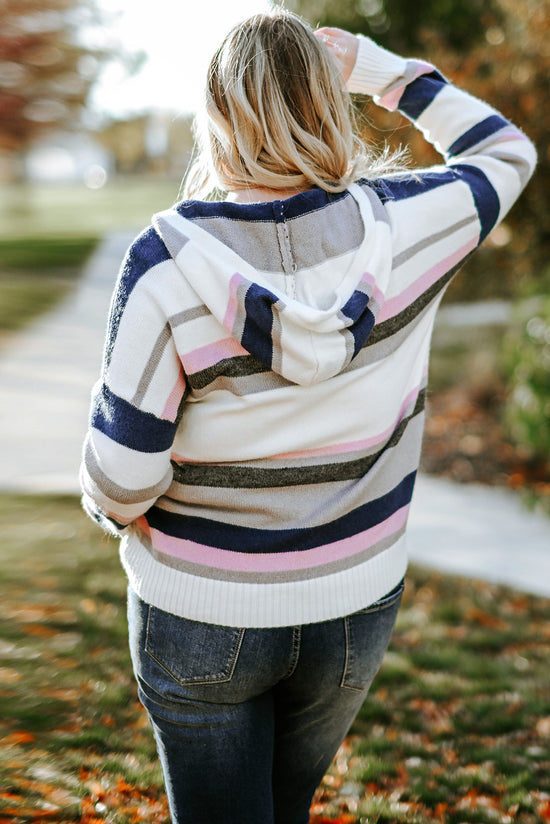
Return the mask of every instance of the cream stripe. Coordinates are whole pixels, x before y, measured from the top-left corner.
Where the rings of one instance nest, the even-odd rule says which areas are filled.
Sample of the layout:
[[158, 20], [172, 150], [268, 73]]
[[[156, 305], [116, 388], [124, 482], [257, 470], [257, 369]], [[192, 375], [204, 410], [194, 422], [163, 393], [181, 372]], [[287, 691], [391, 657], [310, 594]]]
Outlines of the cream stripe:
[[93, 449], [88, 440], [85, 446], [85, 468], [90, 478], [102, 494], [111, 501], [125, 505], [141, 503], [154, 499], [165, 493], [172, 480], [172, 469], [170, 466], [161, 481], [150, 487], [139, 489], [131, 489], [118, 485], [105, 474], [100, 467]]
[[190, 619], [230, 626], [249, 627], [266, 627], [289, 626], [338, 618], [369, 606], [392, 590], [405, 575], [407, 560], [406, 537], [402, 536], [391, 547], [360, 564], [332, 575], [295, 582], [264, 584], [236, 583], [199, 578], [173, 569], [157, 562], [135, 536], [131, 534], [122, 537], [121, 558], [131, 586], [143, 600], [161, 609]]

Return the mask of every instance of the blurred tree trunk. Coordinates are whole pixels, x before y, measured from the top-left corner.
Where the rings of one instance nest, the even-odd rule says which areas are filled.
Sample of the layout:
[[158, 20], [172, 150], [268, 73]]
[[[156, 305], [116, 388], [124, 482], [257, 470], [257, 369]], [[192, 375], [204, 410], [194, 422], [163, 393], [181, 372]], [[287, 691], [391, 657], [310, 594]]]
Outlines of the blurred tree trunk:
[[99, 26], [101, 21], [93, 0], [0, 0], [0, 152], [13, 156], [14, 177], [18, 176], [16, 158], [34, 141], [43, 134], [54, 129], [73, 129], [80, 126], [89, 93], [103, 63], [113, 58], [120, 59], [128, 65], [133, 58], [108, 48], [97, 48], [87, 44], [81, 33], [89, 27]]

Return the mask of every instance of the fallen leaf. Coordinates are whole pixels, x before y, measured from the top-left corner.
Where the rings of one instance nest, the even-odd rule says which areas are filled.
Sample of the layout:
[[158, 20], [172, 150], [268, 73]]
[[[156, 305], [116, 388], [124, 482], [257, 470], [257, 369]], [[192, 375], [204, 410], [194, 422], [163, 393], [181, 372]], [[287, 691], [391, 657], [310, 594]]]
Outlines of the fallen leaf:
[[22, 731], [18, 731], [8, 734], [3, 740], [5, 745], [19, 745], [24, 744], [31, 743], [35, 741], [35, 737], [33, 733]]

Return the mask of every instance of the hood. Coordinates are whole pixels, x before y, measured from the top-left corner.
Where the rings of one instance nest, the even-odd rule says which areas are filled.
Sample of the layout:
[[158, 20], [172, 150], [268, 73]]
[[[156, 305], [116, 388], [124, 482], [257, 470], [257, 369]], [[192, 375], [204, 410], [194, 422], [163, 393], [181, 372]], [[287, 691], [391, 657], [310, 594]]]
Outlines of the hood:
[[182, 216], [175, 207], [154, 215], [153, 224], [175, 263], [202, 302], [243, 349], [290, 382], [306, 386], [327, 380], [344, 370], [367, 341], [382, 305], [391, 269], [390, 228], [384, 211], [375, 195], [355, 185], [348, 190], [359, 204], [365, 231], [363, 241], [344, 265], [339, 257], [331, 263], [336, 267], [345, 265], [347, 270], [343, 280], [340, 273], [335, 272], [336, 287], [330, 306], [321, 309], [292, 297], [274, 287], [263, 273], [259, 272], [236, 253], [192, 220]]

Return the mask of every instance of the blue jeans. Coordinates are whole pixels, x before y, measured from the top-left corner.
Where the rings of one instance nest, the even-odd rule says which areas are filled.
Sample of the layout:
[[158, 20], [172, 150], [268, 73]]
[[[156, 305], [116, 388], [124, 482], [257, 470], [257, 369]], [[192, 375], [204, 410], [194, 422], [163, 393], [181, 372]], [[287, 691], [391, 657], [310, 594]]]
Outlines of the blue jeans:
[[293, 627], [258, 629], [242, 629], [207, 624], [177, 617], [144, 603], [133, 591], [129, 592], [130, 647], [141, 700], [150, 717], [162, 765], [173, 824], [208, 822], [219, 824], [308, 824], [311, 799], [365, 698], [388, 645], [403, 591], [402, 583], [377, 604], [341, 619]]

